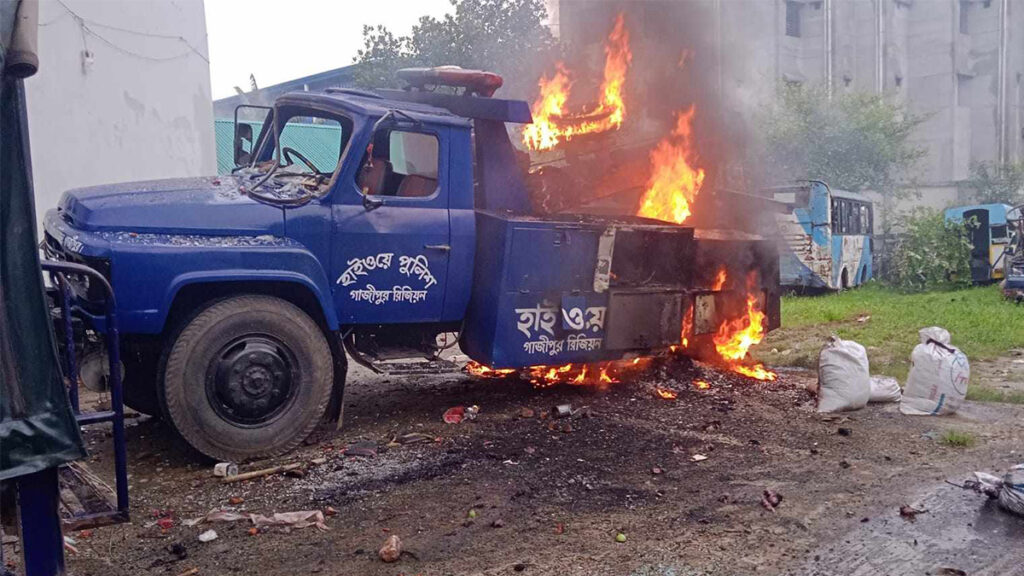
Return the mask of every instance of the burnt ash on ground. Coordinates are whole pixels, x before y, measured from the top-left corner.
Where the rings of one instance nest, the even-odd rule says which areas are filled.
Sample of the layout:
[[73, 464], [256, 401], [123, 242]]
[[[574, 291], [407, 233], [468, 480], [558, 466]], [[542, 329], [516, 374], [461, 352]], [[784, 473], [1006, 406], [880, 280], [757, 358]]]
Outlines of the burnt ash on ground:
[[[1002, 405], [972, 418], [908, 418], [885, 404], [844, 415], [818, 415], [805, 386], [814, 375], [784, 371], [777, 382], [759, 382], [684, 360], [662, 364], [608, 387], [562, 385], [539, 389], [520, 379], [476, 380], [461, 374], [383, 377], [353, 370], [343, 431], [324, 426], [304, 447], [279, 459], [242, 465], [242, 471], [300, 462], [302, 472], [227, 485], [212, 476], [212, 463], [196, 461], [169, 438], [171, 431], [156, 420], [143, 420], [129, 429], [133, 524], [76, 536], [81, 553], [69, 561], [72, 574], [178, 574], [196, 566], [202, 574], [514, 574], [669, 574], [804, 573], [819, 562], [840, 575], [828, 554], [843, 534], [871, 528], [870, 519], [896, 514], [900, 504], [912, 503], [922, 489], [976, 470], [1000, 470], [1022, 438], [1006, 419], [1024, 417], [1024, 410]], [[335, 512], [326, 519], [330, 531], [270, 529], [250, 536], [248, 523], [183, 525], [216, 509], [262, 513], [321, 509]], [[934, 441], [935, 432], [951, 426], [972, 431], [983, 441], [969, 451], [951, 449]], [[109, 441], [101, 431], [88, 433], [95, 469], [109, 477]], [[375, 552], [390, 534], [400, 535], [408, 552], [395, 564], [382, 564]], [[442, 413], [454, 405], [480, 406], [478, 418], [455, 425], [442, 422]], [[766, 488], [785, 496], [774, 512], [760, 504]], [[553, 418], [551, 408], [566, 403], [586, 410], [567, 418]], [[153, 524], [155, 513], [173, 516], [175, 525], [166, 531]], [[203, 545], [196, 536], [213, 527], [219, 539]], [[657, 397], [656, 388], [677, 390], [674, 400]], [[973, 496], [959, 493], [964, 506], [974, 506]], [[694, 380], [708, 381], [709, 389], [697, 390]], [[614, 541], [619, 531], [629, 536], [625, 544]]]

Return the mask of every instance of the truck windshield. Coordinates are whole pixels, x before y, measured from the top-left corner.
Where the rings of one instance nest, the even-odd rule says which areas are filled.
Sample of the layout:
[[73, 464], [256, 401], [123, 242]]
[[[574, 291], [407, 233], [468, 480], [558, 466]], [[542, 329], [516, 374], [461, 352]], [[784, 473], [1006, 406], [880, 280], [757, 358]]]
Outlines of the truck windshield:
[[262, 177], [250, 192], [264, 201], [287, 203], [303, 203], [309, 199], [321, 196], [327, 192], [334, 173], [338, 167], [347, 142], [351, 134], [351, 122], [345, 117], [336, 116], [313, 110], [290, 107], [280, 107], [275, 109], [273, 116], [279, 120], [273, 125], [274, 133], [265, 135], [257, 159], [272, 155], [269, 160], [255, 162], [247, 171]]

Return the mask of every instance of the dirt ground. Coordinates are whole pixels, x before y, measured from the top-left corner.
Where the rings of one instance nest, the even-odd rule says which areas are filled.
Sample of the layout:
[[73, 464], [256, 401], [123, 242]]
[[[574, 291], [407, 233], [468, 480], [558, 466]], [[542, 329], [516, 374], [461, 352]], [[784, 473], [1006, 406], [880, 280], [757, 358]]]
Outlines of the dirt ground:
[[[69, 573], [83, 576], [211, 574], [445, 575], [484, 574], [632, 575], [835, 574], [1024, 574], [1024, 521], [1010, 516], [977, 494], [955, 487], [977, 469], [999, 473], [1021, 461], [1023, 406], [969, 403], [957, 417], [907, 417], [891, 405], [876, 405], [845, 415], [818, 415], [805, 388], [813, 374], [786, 370], [775, 383], [760, 383], [682, 362], [603, 389], [563, 386], [539, 389], [517, 380], [479, 381], [460, 374], [380, 377], [355, 368], [350, 374], [344, 426], [340, 432], [325, 427], [303, 448], [279, 460], [245, 464], [243, 472], [282, 463], [302, 462], [305, 474], [226, 484], [212, 476], [212, 465], [196, 460], [173, 441], [168, 427], [153, 419], [137, 419], [128, 430], [133, 523], [72, 534], [80, 552], [68, 558]], [[271, 528], [251, 535], [248, 522], [185, 524], [216, 509], [263, 513], [328, 509], [327, 530]], [[110, 440], [101, 429], [87, 434], [93, 470], [111, 478]], [[475, 404], [481, 408], [476, 420], [452, 425], [441, 422], [447, 407]], [[388, 535], [399, 535], [407, 552], [396, 563], [382, 563], [377, 552]], [[556, 404], [590, 407], [591, 417], [541, 418]], [[939, 440], [947, 428], [967, 432], [977, 440], [971, 447], [950, 447]], [[912, 522], [898, 515], [904, 503], [928, 510]], [[784, 497], [773, 512], [760, 503], [766, 489]], [[390, 441], [409, 432], [425, 433], [427, 442], [404, 444]], [[347, 456], [345, 448], [378, 446], [376, 456]], [[656, 397], [655, 384], [679, 391], [675, 401]], [[197, 535], [213, 528], [218, 539], [202, 544]], [[155, 524], [161, 514], [174, 520], [168, 529]], [[692, 381], [705, 378], [712, 387], [698, 391]]]

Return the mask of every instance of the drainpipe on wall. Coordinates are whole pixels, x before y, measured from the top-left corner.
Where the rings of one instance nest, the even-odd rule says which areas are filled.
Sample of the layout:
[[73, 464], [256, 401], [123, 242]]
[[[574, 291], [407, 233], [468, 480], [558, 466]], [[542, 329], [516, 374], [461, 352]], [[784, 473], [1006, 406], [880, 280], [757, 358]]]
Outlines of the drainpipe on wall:
[[833, 64], [832, 11], [832, 0], [824, 0], [824, 36], [825, 74], [827, 93], [828, 98], [831, 99], [833, 92]]
[[884, 9], [884, 0], [875, 0], [876, 15], [876, 91], [881, 95], [884, 91], [884, 70], [885, 48]]
[[998, 103], [998, 159], [1001, 165], [1006, 162], [1007, 97], [1007, 71], [1008, 0], [1000, 0], [1000, 29], [998, 63], [999, 70], [997, 99]]

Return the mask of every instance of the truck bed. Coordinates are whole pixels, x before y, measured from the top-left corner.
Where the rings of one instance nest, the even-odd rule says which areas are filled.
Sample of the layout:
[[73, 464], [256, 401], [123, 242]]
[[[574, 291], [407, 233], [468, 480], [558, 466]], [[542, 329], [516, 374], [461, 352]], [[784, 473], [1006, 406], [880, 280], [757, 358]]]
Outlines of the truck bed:
[[[507, 368], [611, 360], [647, 353], [681, 343], [683, 318], [699, 294], [710, 292], [719, 262], [723, 266], [734, 260], [745, 268], [768, 259], [756, 252], [771, 243], [756, 236], [704, 230], [696, 238], [694, 229], [638, 217], [566, 214], [523, 216], [481, 211], [477, 212], [477, 246], [474, 284], [461, 342], [462, 349], [476, 361], [497, 368]], [[738, 251], [751, 254], [750, 258], [736, 257], [737, 243], [751, 249]], [[725, 301], [718, 308], [723, 314], [732, 308]]]

